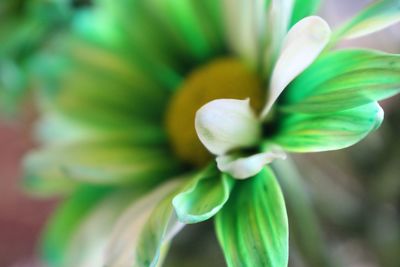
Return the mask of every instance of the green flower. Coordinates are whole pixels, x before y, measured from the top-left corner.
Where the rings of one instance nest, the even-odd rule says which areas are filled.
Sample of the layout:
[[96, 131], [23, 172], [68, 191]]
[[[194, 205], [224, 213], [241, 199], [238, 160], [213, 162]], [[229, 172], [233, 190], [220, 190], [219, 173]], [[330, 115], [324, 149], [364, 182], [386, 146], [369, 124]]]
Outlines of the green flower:
[[43, 257], [49, 266], [156, 266], [161, 264], [171, 239], [184, 225], [214, 219], [218, 238], [229, 266], [265, 266], [282, 267], [288, 264], [288, 225], [284, 199], [275, 175], [268, 164], [286, 157], [286, 152], [313, 152], [340, 149], [355, 144], [380, 125], [384, 113], [377, 102], [400, 92], [400, 56], [367, 50], [330, 50], [339, 40], [357, 37], [379, 30], [400, 20], [400, 1], [378, 1], [333, 34], [324, 19], [310, 15], [315, 11], [319, 1], [293, 0], [202, 0], [127, 0], [123, 1], [99, 0], [91, 11], [79, 15], [71, 33], [60, 36], [49, 51], [36, 59], [36, 73], [42, 90], [39, 96], [43, 116], [38, 129], [43, 148], [33, 152], [26, 159], [25, 187], [41, 195], [65, 194], [68, 198], [55, 214], [43, 238]]

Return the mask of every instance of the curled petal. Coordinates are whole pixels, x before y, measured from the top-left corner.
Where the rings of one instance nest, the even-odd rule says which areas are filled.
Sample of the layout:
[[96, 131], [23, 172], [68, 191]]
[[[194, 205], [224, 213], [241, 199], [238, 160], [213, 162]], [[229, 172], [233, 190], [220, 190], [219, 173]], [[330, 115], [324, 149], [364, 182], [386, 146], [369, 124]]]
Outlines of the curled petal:
[[246, 179], [254, 176], [258, 174], [263, 168], [266, 164], [270, 163], [276, 159], [285, 159], [286, 155], [283, 151], [279, 150], [275, 150], [271, 151], [257, 154], [247, 157], [243, 157], [239, 158], [232, 155], [222, 156], [217, 157], [216, 161], [219, 169], [223, 172], [230, 174], [233, 178], [240, 179]]
[[255, 145], [261, 136], [261, 124], [250, 106], [249, 100], [223, 99], [220, 99], [209, 102], [197, 111], [195, 119], [195, 129], [200, 140], [209, 151], [216, 155], [222, 155], [233, 149]]
[[322, 19], [316, 16], [312, 16], [304, 19], [294, 25], [287, 35], [281, 52], [272, 74], [270, 86], [269, 98], [265, 107], [262, 113], [263, 118], [267, 115], [272, 106], [286, 87], [302, 72], [313, 63], [315, 59], [319, 56], [330, 40], [331, 32], [329, 25]]

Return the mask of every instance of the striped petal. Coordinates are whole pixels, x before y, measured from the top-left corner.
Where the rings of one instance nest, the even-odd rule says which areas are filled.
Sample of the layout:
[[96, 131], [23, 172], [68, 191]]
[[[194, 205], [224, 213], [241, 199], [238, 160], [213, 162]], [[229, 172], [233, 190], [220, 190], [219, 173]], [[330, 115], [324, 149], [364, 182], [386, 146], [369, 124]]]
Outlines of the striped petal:
[[274, 68], [271, 79], [268, 99], [265, 107], [262, 113], [262, 117], [265, 118], [273, 105], [285, 88], [303, 71], [312, 64], [317, 57], [318, 57], [329, 41], [331, 32], [327, 23], [322, 19], [318, 17], [307, 17], [296, 24], [288, 33], [279, 58]]
[[295, 80], [285, 92], [280, 109], [290, 112], [312, 113], [317, 114], [326, 113], [330, 113], [353, 108], [385, 99], [400, 92], [400, 56], [395, 54], [389, 54], [367, 50], [343, 50], [328, 54], [318, 60]]
[[217, 235], [225, 257], [228, 267], [253, 267], [257, 266], [270, 267], [287, 267], [288, 263], [288, 253], [289, 245], [288, 238], [289, 234], [288, 229], [288, 223], [283, 195], [274, 174], [266, 168], [254, 178], [238, 182], [235, 187], [232, 196], [224, 208], [217, 214], [215, 222]]
[[372, 4], [349, 22], [336, 33], [336, 40], [341, 39], [350, 39], [357, 38], [374, 33], [390, 26], [396, 23], [400, 22], [400, 0], [381, 0]]
[[284, 150], [294, 152], [314, 152], [336, 150], [348, 147], [358, 142], [364, 138], [372, 131], [378, 128], [382, 122], [384, 113], [378, 103], [373, 103], [351, 109], [334, 113], [320, 114], [313, 115], [305, 114], [292, 114], [282, 119], [280, 129], [275, 137], [269, 140], [281, 146]]
[[140, 147], [131, 139], [124, 137], [120, 138], [116, 135], [115, 138], [98, 138], [48, 147], [47, 149], [31, 152], [25, 159], [24, 165], [25, 169], [26, 183], [31, 186], [31, 190], [35, 191], [35, 186], [49, 182], [61, 186], [66, 183], [82, 182], [100, 185], [105, 185], [153, 183], [179, 173], [180, 169], [180, 163], [171, 159], [169, 152], [161, 147], [149, 146]]
[[196, 223], [207, 220], [216, 214], [221, 209], [228, 199], [234, 182], [229, 176], [220, 173], [214, 165], [213, 167], [207, 169], [194, 178], [184, 190], [174, 197], [173, 202], [174, 207], [180, 221], [187, 224]]

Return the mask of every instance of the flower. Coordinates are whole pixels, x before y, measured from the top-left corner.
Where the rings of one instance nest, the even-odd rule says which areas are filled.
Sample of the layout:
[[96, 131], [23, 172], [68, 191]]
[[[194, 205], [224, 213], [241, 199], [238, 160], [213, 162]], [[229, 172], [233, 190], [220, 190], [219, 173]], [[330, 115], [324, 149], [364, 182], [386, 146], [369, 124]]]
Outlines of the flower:
[[37, 58], [36, 76], [42, 90], [39, 96], [43, 116], [38, 129], [44, 147], [26, 157], [26, 187], [41, 195], [65, 194], [69, 197], [53, 217], [43, 238], [43, 257], [49, 266], [155, 266], [161, 263], [171, 239], [185, 224], [197, 223], [214, 217], [218, 238], [229, 266], [265, 266], [282, 267], [288, 265], [288, 223], [283, 195], [272, 169], [264, 165], [286, 157], [286, 152], [313, 152], [340, 149], [355, 144], [380, 125], [384, 115], [377, 101], [400, 92], [400, 56], [375, 51], [349, 49], [334, 51], [330, 50], [340, 39], [359, 37], [397, 22], [400, 18], [399, 1], [379, 1], [334, 33], [322, 18], [311, 16], [319, 1], [293, 0], [225, 0], [183, 1], [139, 0], [97, 1], [93, 8], [79, 15], [70, 34], [61, 35], [48, 52]]

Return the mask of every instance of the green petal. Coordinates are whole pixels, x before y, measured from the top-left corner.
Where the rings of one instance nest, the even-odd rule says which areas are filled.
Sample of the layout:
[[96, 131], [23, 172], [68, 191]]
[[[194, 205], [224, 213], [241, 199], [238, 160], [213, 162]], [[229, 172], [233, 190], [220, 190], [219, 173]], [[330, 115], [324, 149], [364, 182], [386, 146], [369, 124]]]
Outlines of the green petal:
[[167, 149], [157, 146], [138, 146], [135, 142], [128, 138], [109, 139], [109, 138], [96, 138], [91, 141], [85, 141], [52, 146], [46, 149], [33, 152], [25, 159], [25, 170], [27, 178], [34, 177], [43, 181], [66, 180], [105, 185], [130, 184], [153, 184], [180, 172], [181, 166], [179, 162], [173, 159]]
[[180, 221], [187, 224], [202, 222], [214, 216], [224, 205], [227, 201], [234, 183], [234, 180], [226, 174], [221, 173], [213, 166], [212, 166], [194, 178], [186, 188], [173, 199], [173, 205]]
[[177, 220], [172, 203], [172, 200], [176, 193], [175, 191], [174, 193], [168, 196], [157, 205], [150, 216], [145, 225], [140, 236], [136, 253], [136, 260], [135, 267], [155, 267], [162, 262], [163, 250], [167, 249], [170, 240], [184, 225]]
[[226, 205], [216, 216], [216, 229], [219, 241], [222, 247], [227, 263], [229, 267], [253, 267], [257, 266], [270, 267], [286, 267], [288, 264], [288, 224], [284, 199], [278, 183], [273, 173], [266, 167], [261, 173], [250, 179], [243, 181], [237, 183], [235, 187], [229, 202]]
[[54, 109], [87, 124], [98, 125], [109, 127], [123, 127], [129, 125], [132, 121], [141, 120], [159, 122], [163, 119], [162, 115], [168, 99], [169, 93], [149, 78], [137, 65], [113, 52], [79, 41], [73, 42], [69, 40], [66, 51], [57, 51], [63, 56], [55, 57], [51, 55], [43, 55], [35, 60], [36, 69], [34, 70], [36, 75], [43, 81], [41, 99], [45, 110]]
[[95, 207], [85, 216], [81, 218], [79, 225], [72, 235], [70, 235], [70, 240], [67, 248], [64, 254], [65, 256], [63, 267], [68, 267], [72, 266], [77, 267], [97, 267], [102, 266], [104, 255], [107, 251], [107, 246], [111, 235], [111, 231], [121, 214], [130, 202], [142, 194], [144, 194], [137, 189], [133, 190], [120, 190], [112, 192], [103, 199], [97, 202]]
[[292, 84], [285, 92], [281, 103], [281, 107], [284, 111], [308, 113], [328, 113], [352, 108], [384, 99], [392, 96], [400, 92], [400, 55], [380, 53], [380, 52], [357, 50], [344, 50], [325, 55], [327, 56], [321, 58], [295, 80]]
[[342, 38], [349, 39], [361, 37], [375, 32], [381, 30], [394, 24], [400, 21], [400, 0], [381, 0], [371, 5], [351, 20], [343, 27], [336, 33], [336, 40]]
[[81, 187], [65, 202], [56, 210], [47, 226], [43, 235], [41, 245], [42, 253], [42, 257], [49, 266], [58, 267], [64, 266], [66, 258], [65, 254], [69, 245], [71, 237], [78, 227], [82, 219], [92, 210], [96, 203], [106, 196], [110, 190], [109, 188]]
[[295, 2], [293, 10], [291, 22], [291, 26], [292, 26], [302, 19], [308, 16], [312, 15], [316, 13], [319, 7], [321, 0], [295, 0]]
[[167, 247], [169, 241], [178, 231], [182, 226], [174, 216], [171, 201], [172, 197], [182, 185], [182, 179], [173, 179], [161, 185], [151, 192], [131, 204], [122, 215], [113, 229], [104, 258], [104, 262], [102, 266], [114, 267], [127, 266], [155, 266], [159, 260], [160, 256]]
[[368, 135], [373, 130], [379, 127], [383, 119], [383, 111], [378, 103], [373, 103], [351, 109], [334, 113], [317, 115], [299, 114], [293, 114], [285, 116], [282, 120], [279, 130], [275, 137], [268, 141], [275, 143], [281, 146], [284, 150], [296, 152], [313, 152], [335, 150], [348, 147], [358, 142]]

